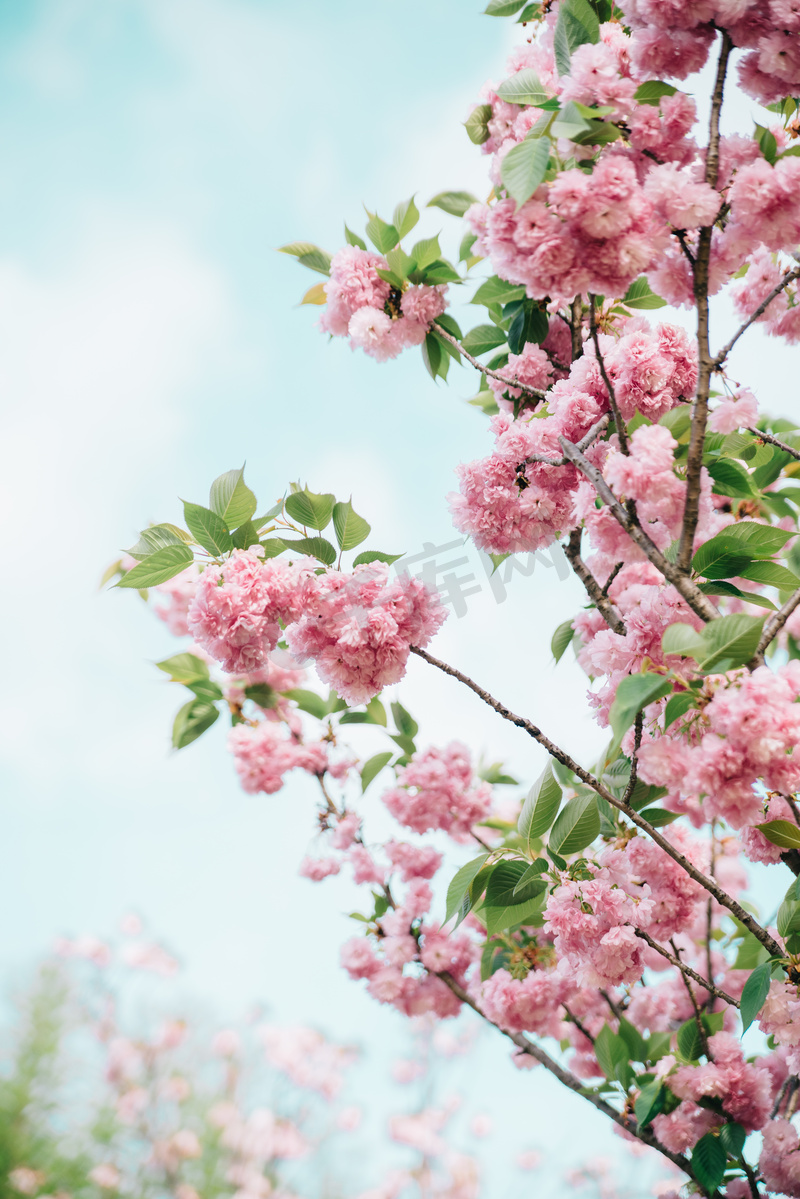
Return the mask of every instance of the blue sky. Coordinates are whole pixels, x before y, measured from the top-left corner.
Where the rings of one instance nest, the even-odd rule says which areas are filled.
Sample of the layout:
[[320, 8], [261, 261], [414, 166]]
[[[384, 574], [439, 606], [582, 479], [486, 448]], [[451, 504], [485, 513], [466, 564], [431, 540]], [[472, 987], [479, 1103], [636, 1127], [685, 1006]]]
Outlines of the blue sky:
[[[398, 553], [453, 539], [445, 500], [457, 462], [487, 452], [484, 418], [461, 402], [476, 389], [471, 375], [454, 370], [450, 389], [431, 383], [415, 351], [382, 368], [314, 331], [317, 310], [296, 305], [314, 277], [274, 248], [297, 238], [338, 249], [344, 221], [362, 227], [362, 203], [385, 214], [414, 191], [420, 204], [441, 189], [487, 190], [483, 159], [459, 127], [485, 78], [500, 79], [513, 28], [458, 0], [284, 4], [253, 0], [0, 0], [0, 382], [6, 430], [3, 475], [7, 578], [0, 600], [8, 640], [2, 701], [5, 859], [0, 885], [2, 979], [17, 981], [58, 934], [107, 933], [126, 910], [138, 908], [187, 963], [187, 991], [230, 1013], [264, 998], [278, 1018], [317, 1022], [337, 1036], [360, 1038], [384, 1065], [402, 1037], [402, 1022], [370, 1002], [336, 967], [356, 895], [343, 880], [318, 889], [294, 875], [313, 825], [313, 794], [301, 778], [276, 797], [243, 796], [237, 786], [220, 727], [180, 755], [169, 752], [169, 725], [181, 699], [150, 665], [175, 644], [134, 595], [97, 591], [101, 571], [148, 520], [179, 518], [178, 495], [201, 502], [213, 477], [247, 459], [247, 479], [268, 503], [294, 478], [352, 497], [374, 528], [375, 545]], [[586, 684], [573, 662], [551, 666], [549, 631], [581, 604], [577, 587], [542, 565], [499, 606], [485, 584], [462, 620], [450, 619], [436, 648], [514, 706], [546, 721], [549, 734], [587, 761], [604, 740], [577, 702]], [[475, 1080], [519, 1147], [573, 1146], [576, 1120], [588, 1153], [606, 1143], [604, 1124], [545, 1078], [517, 1073], [498, 1039], [489, 1038]], [[494, 757], [504, 756], [524, 784], [539, 774], [540, 755], [515, 729], [490, 725], [477, 703], [414, 663], [400, 693], [432, 741], [457, 736]], [[767, 383], [790, 378], [782, 350], [737, 359]], [[460, 232], [455, 220], [430, 209], [419, 228], [455, 250]], [[485, 1194], [512, 1193], [500, 1170]], [[541, 1195], [560, 1193], [548, 1173]], [[391, 1100], [376, 1082], [377, 1107]]]

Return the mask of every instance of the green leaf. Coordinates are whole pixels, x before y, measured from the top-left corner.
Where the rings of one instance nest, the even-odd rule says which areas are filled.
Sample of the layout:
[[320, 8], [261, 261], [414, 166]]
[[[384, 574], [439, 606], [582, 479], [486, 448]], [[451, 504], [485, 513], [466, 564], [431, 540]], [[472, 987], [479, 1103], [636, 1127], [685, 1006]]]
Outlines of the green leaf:
[[691, 1163], [694, 1174], [701, 1187], [710, 1195], [714, 1193], [722, 1182], [726, 1168], [727, 1156], [725, 1149], [718, 1138], [708, 1132], [697, 1142], [691, 1153]]
[[416, 264], [413, 258], [407, 255], [399, 246], [394, 249], [387, 252], [385, 256], [393, 274], [402, 282], [406, 280], [411, 272], [416, 269]]
[[524, 106], [528, 105], [538, 107], [549, 99], [548, 95], [539, 79], [536, 71], [531, 68], [524, 68], [503, 82], [497, 89], [498, 96], [507, 102]]
[[600, 39], [598, 14], [587, 0], [560, 0], [554, 40], [554, 49], [556, 64], [559, 75], [569, 75], [571, 55], [579, 45], [587, 43], [596, 44]]
[[258, 531], [253, 521], [247, 521], [237, 529], [231, 533], [231, 540], [234, 547], [240, 549], [246, 549], [259, 544]]
[[737, 955], [732, 967], [735, 970], [752, 970], [757, 966], [768, 960], [769, 956], [768, 951], [753, 934], [745, 930], [744, 938], [738, 950]]
[[722, 536], [744, 542], [748, 553], [753, 558], [767, 558], [778, 552], [795, 533], [754, 521], [747, 520], [734, 523], [723, 530]]
[[616, 738], [620, 738], [631, 725], [639, 711], [645, 707], [669, 694], [672, 689], [672, 680], [663, 676], [647, 672], [627, 676], [623, 678], [617, 688], [615, 700], [610, 711], [609, 720]]
[[658, 106], [663, 96], [675, 94], [677, 90], [673, 85], [660, 81], [647, 81], [639, 86], [634, 94], [637, 101], [642, 104], [646, 104]]
[[157, 668], [168, 674], [171, 680], [184, 684], [188, 684], [209, 678], [209, 668], [206, 662], [190, 652], [184, 652], [156, 663]]
[[321, 720], [327, 713], [326, 701], [318, 693], [303, 689], [289, 689], [281, 694], [295, 702], [300, 709]]
[[427, 266], [420, 272], [415, 272], [412, 281], [417, 283], [422, 282], [432, 286], [450, 282], [461, 283], [462, 279], [451, 263], [443, 259], [439, 259]]
[[714, 493], [743, 498], [753, 498], [757, 493], [750, 475], [746, 469], [738, 462], [731, 459], [724, 458], [714, 462], [710, 462], [707, 467], [708, 472], [715, 482]]
[[478, 202], [476, 197], [465, 191], [457, 191], [455, 192], [441, 192], [428, 201], [427, 207], [437, 207], [451, 215], [462, 217], [471, 205]]
[[695, 1017], [692, 1017], [679, 1027], [677, 1034], [677, 1044], [679, 1052], [688, 1061], [698, 1060], [702, 1052], [703, 1047], [701, 1034]]
[[530, 849], [532, 842], [548, 830], [555, 820], [562, 797], [562, 788], [553, 776], [552, 768], [549, 763], [531, 788], [521, 810], [518, 822], [518, 830], [526, 848]]
[[146, 589], [167, 581], [179, 573], [192, 563], [193, 557], [191, 550], [183, 544], [179, 545], [172, 544], [158, 550], [150, 555], [122, 576], [116, 586], [124, 588]]
[[722, 580], [707, 583], [699, 584], [697, 589], [706, 595], [721, 595], [743, 599], [748, 603], [771, 610], [776, 610], [776, 606], [771, 600], [752, 592], [746, 592], [732, 584]]
[[697, 702], [697, 696], [691, 691], [684, 691], [672, 695], [668, 701], [665, 709], [664, 720], [664, 729], [667, 730], [672, 723], [695, 706]]
[[577, 852], [587, 847], [598, 836], [600, 829], [600, 816], [594, 794], [576, 796], [568, 802], [559, 814], [550, 832], [548, 844], [559, 855], [566, 856]]
[[701, 635], [690, 625], [679, 622], [667, 627], [662, 637], [662, 649], [665, 654], [677, 654], [681, 656], [697, 658], [703, 651], [703, 643]]
[[[548, 863], [542, 859], [537, 859], [525, 869], [520, 876], [513, 893], [515, 897], [526, 887], [528, 883], [537, 879], [541, 874], [546, 873], [549, 869]], [[536, 893], [542, 889], [539, 887]]]
[[393, 224], [397, 231], [400, 240], [415, 227], [419, 220], [419, 212], [417, 208], [413, 197], [407, 201], [399, 203], [394, 210], [393, 219]]
[[488, 882], [485, 901], [487, 907], [504, 908], [526, 903], [542, 893], [547, 887], [546, 881], [537, 874], [522, 885], [522, 877], [528, 873], [528, 863], [517, 859], [500, 861], [494, 868]]
[[394, 225], [388, 224], [376, 215], [370, 215], [366, 228], [367, 237], [382, 255], [396, 246], [399, 240], [398, 232]]
[[535, 139], [527, 138], [511, 148], [504, 158], [501, 167], [501, 176], [502, 182], [508, 193], [517, 203], [517, 209], [532, 196], [543, 181], [548, 167], [551, 149], [550, 142], [546, 139]]
[[333, 509], [333, 522], [338, 544], [343, 551], [349, 551], [365, 540], [371, 530], [371, 526], [355, 512], [350, 501], [336, 503]]
[[184, 516], [187, 527], [197, 542], [212, 555], [218, 557], [234, 548], [230, 532], [225, 522], [211, 510], [201, 506], [184, 502]]
[[286, 546], [282, 539], [275, 538], [268, 538], [260, 542], [260, 544], [264, 551], [264, 557], [267, 559], [278, 556], [285, 551]]
[[256, 511], [257, 505], [256, 497], [246, 485], [243, 478], [244, 466], [238, 470], [229, 471], [217, 478], [211, 485], [209, 505], [212, 511], [224, 521], [229, 529], [236, 528], [252, 518]]
[[770, 843], [785, 849], [800, 849], [800, 828], [789, 820], [777, 819], [755, 825]]
[[616, 1077], [618, 1065], [625, 1063], [629, 1060], [629, 1052], [625, 1040], [611, 1029], [606, 1022], [595, 1038], [594, 1052], [601, 1069], [606, 1078], [612, 1079]]
[[517, 903], [505, 907], [485, 905], [481, 912], [486, 921], [487, 932], [491, 935], [517, 925], [533, 924], [540, 925], [542, 921], [542, 912], [546, 897], [546, 889], [539, 894], [522, 903]]
[[754, 969], [745, 983], [740, 1000], [740, 1012], [744, 1033], [748, 1029], [764, 1005], [770, 988], [772, 965], [772, 961], [767, 961]]
[[640, 815], [650, 823], [654, 827], [662, 827], [671, 823], [679, 817], [678, 813], [655, 807], [653, 808], [645, 808], [640, 811]]
[[335, 496], [329, 493], [317, 494], [305, 489], [291, 494], [286, 498], [285, 507], [290, 516], [305, 527], [309, 527], [321, 531], [327, 526], [331, 519], [335, 502]]
[[284, 539], [284, 544], [288, 550], [295, 550], [301, 554], [313, 557], [326, 565], [333, 565], [337, 555], [334, 546], [327, 540], [321, 537], [311, 537], [290, 540]]
[[390, 564], [402, 558], [403, 554], [395, 555], [388, 554], [378, 551], [364, 551], [355, 557], [353, 561], [353, 566], [371, 563], [377, 561], [388, 564]]
[[171, 524], [165, 523], [151, 526], [141, 532], [139, 540], [136, 545], [127, 551], [130, 556], [139, 560], [145, 559], [157, 550], [170, 545], [186, 545], [191, 539], [187, 532]]
[[245, 697], [264, 709], [273, 709], [277, 707], [279, 699], [279, 694], [273, 687], [266, 683], [256, 683], [245, 687], [244, 691]]
[[774, 164], [777, 156], [777, 142], [775, 137], [770, 130], [756, 123], [753, 136], [760, 148], [763, 155], [770, 164]]
[[740, 538], [731, 537], [724, 531], [703, 544], [694, 555], [692, 565], [697, 572], [707, 578], [724, 578], [726, 570], [730, 575], [737, 575], [753, 558], [761, 556], [750, 551], [747, 541]]
[[399, 733], [403, 735], [411, 738], [415, 737], [419, 730], [419, 725], [399, 702], [392, 702], [391, 709], [394, 720]]
[[800, 587], [800, 578], [791, 571], [777, 563], [762, 560], [752, 563], [747, 569], [742, 572], [740, 577], [755, 581], [763, 585], [775, 587], [781, 590], [793, 591]]
[[472, 143], [478, 145], [485, 143], [489, 138], [488, 122], [492, 116], [492, 110], [491, 105], [476, 105], [465, 123], [465, 129]]
[[512, 15], [524, 6], [525, 0], [489, 0], [488, 7], [484, 10], [485, 14], [498, 17]]
[[[655, 1079], [642, 1087], [642, 1088], [634, 1103], [634, 1110], [640, 1131], [648, 1126], [654, 1117], [663, 1111], [667, 1095], [666, 1087], [660, 1079]], [[649, 1060], [654, 1060], [649, 1052]], [[670, 1036], [666, 1034], [668, 1042]]]
[[730, 662], [728, 669], [746, 664], [756, 651], [766, 617], [756, 617], [739, 614], [734, 614], [721, 617], [710, 622], [704, 627], [702, 635], [704, 646], [703, 655], [699, 663], [701, 669], [706, 672], [723, 661]]
[[482, 259], [478, 255], [473, 255], [472, 251], [478, 236], [468, 230], [462, 238], [459, 248], [459, 262], [467, 262], [467, 269]]
[[489, 853], [483, 853], [460, 868], [451, 881], [448, 887], [446, 903], [446, 913], [444, 923], [448, 923], [458, 910], [473, 881], [476, 877], [487, 859]]
[[632, 282], [621, 302], [631, 309], [656, 309], [666, 306], [666, 301], [651, 290], [646, 276], [641, 276]]
[[792, 934], [800, 932], [800, 904], [795, 900], [784, 899], [779, 908], [776, 919], [776, 926], [781, 937], [786, 938]]
[[526, 290], [524, 285], [512, 284], [495, 276], [491, 276], [481, 284], [470, 302], [474, 304], [481, 304], [486, 306], [501, 305], [514, 301], [521, 300], [526, 296]]
[[173, 747], [177, 749], [183, 748], [194, 741], [216, 721], [219, 715], [219, 711], [215, 705], [207, 700], [196, 698], [191, 700], [181, 708], [177, 714], [173, 725], [172, 740]]
[[449, 360], [443, 351], [442, 344], [433, 333], [428, 333], [421, 348], [424, 363], [428, 372], [434, 380], [441, 373], [443, 360], [447, 364]]
[[345, 223], [344, 229], [346, 242], [350, 245], [355, 246], [363, 250], [367, 249], [366, 242], [358, 235], [352, 232]]
[[413, 247], [411, 251], [411, 255], [414, 259], [419, 270], [423, 270], [441, 257], [441, 251], [437, 234], [432, 238], [420, 240]]
[[630, 1060], [644, 1063], [649, 1060], [647, 1043], [641, 1034], [625, 1017], [621, 1016], [618, 1022], [618, 1035], [624, 1042], [627, 1048]]
[[740, 1123], [725, 1123], [719, 1130], [719, 1139], [727, 1153], [734, 1159], [740, 1159], [747, 1137], [746, 1130]]
[[279, 252], [296, 257], [301, 264], [319, 273], [326, 275], [330, 274], [331, 257], [328, 253], [312, 243], [302, 242], [296, 242], [279, 247]]
[[464, 337], [462, 343], [464, 349], [474, 356], [478, 356], [496, 348], [506, 342], [506, 332], [494, 325], [480, 325], [468, 331]]
[[389, 762], [393, 755], [392, 751], [385, 751], [375, 755], [366, 761], [361, 770], [361, 783], [362, 793], [365, 792], [369, 785], [380, 772]]
[[569, 619], [558, 626], [553, 635], [551, 642], [551, 651], [556, 662], [559, 661], [574, 638], [573, 620]]

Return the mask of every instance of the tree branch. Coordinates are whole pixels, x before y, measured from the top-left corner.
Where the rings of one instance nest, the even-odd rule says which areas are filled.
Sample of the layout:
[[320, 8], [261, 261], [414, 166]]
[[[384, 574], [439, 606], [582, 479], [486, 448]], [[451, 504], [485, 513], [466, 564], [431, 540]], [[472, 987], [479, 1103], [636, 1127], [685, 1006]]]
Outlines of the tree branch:
[[800, 589], [797, 589], [789, 598], [778, 611], [771, 614], [765, 623], [755, 652], [748, 665], [752, 670], [755, 666], [763, 664], [763, 655], [766, 649], [784, 626], [789, 618], [800, 604]]
[[502, 382], [508, 387], [513, 387], [534, 398], [539, 402], [545, 399], [546, 393], [521, 382], [517, 378], [510, 379], [499, 372], [485, 366], [469, 353], [455, 337], [434, 320], [432, 326], [440, 337], [451, 345], [476, 369], [486, 376]]
[[[576, 446], [581, 452], [585, 451], [596, 439], [609, 423], [611, 418], [610, 414], [606, 413], [592, 426]], [[529, 455], [522, 464], [540, 463], [552, 466], [563, 466], [571, 464], [567, 457], [556, 459], [541, 455]]]
[[723, 347], [713, 360], [714, 367], [719, 368], [724, 362], [736, 343], [747, 330], [766, 310], [774, 299], [793, 281], [800, 278], [800, 264], [788, 271], [781, 281], [769, 294], [740, 327], [734, 335]]
[[537, 726], [525, 718], [515, 714], [462, 672], [434, 657], [420, 647], [410, 646], [411, 651], [428, 663], [464, 684], [504, 719], [524, 730], [554, 758], [570, 770], [588, 786], [624, 815], [663, 850], [692, 878], [728, 910], [767, 948], [771, 955], [778, 957], [783, 956], [783, 950], [765, 929], [734, 899], [725, 892], [715, 880], [709, 878], [635, 810], [622, 804], [602, 783], [550, 740]]
[[634, 747], [631, 759], [631, 769], [628, 783], [622, 797], [622, 803], [626, 808], [629, 806], [631, 797], [635, 788], [638, 776], [638, 757], [641, 744], [643, 728], [643, 712], [641, 711], [636, 714], [634, 725]]
[[600, 372], [608, 394], [609, 403], [613, 414], [621, 451], [626, 455], [630, 454], [626, 427], [621, 415], [617, 402], [614, 388], [608, 375], [602, 354], [599, 345], [595, 306], [595, 296], [589, 293], [590, 336], [593, 342]]
[[704, 979], [695, 971], [680, 960], [677, 956], [672, 954], [642, 929], [634, 928], [635, 934], [642, 939], [654, 950], [682, 972], [684, 976], [691, 979], [697, 983], [710, 994], [721, 999], [737, 1009], [741, 1006], [739, 1002], [725, 992], [716, 987], [712, 982]]
[[583, 584], [589, 596], [593, 601], [608, 625], [616, 633], [622, 636], [626, 635], [626, 627], [620, 614], [583, 561], [580, 555], [582, 532], [579, 528], [572, 531], [567, 544], [564, 548], [565, 554], [574, 572]]
[[584, 1083], [559, 1064], [537, 1045], [521, 1033], [515, 1033], [502, 1028], [489, 1019], [464, 989], [446, 970], [437, 975], [460, 1000], [514, 1043], [521, 1052], [534, 1058], [569, 1089], [578, 1094], [623, 1129], [649, 1147], [656, 1150], [671, 1161], [690, 1177], [694, 1178], [690, 1162], [684, 1156], [672, 1152], [660, 1143], [650, 1129], [639, 1129], [636, 1121], [619, 1112], [599, 1096], [587, 1091]]
[[792, 447], [770, 434], [752, 427], [748, 427], [747, 431], [754, 435], [763, 442], [766, 442], [787, 453], [797, 460], [800, 460], [800, 451]]
[[[700, 229], [693, 271], [693, 288], [698, 316], [698, 384], [692, 410], [691, 431], [686, 470], [686, 494], [677, 565], [682, 574], [688, 574], [691, 564], [695, 534], [698, 522], [701, 487], [701, 476], [708, 412], [710, 381], [715, 364], [711, 357], [709, 345], [709, 315], [708, 290], [712, 232], [713, 226], [706, 226]], [[716, 187], [719, 164], [719, 125], [726, 73], [733, 42], [727, 31], [723, 30], [714, 90], [712, 97], [705, 177], [709, 186]]]
[[676, 565], [668, 561], [624, 505], [616, 498], [599, 470], [590, 463], [577, 447], [562, 437], [559, 441], [565, 454], [593, 484], [601, 499], [606, 503], [613, 515], [648, 559], [675, 588], [697, 615], [707, 622], [718, 617], [719, 613], [688, 576], [678, 569]]

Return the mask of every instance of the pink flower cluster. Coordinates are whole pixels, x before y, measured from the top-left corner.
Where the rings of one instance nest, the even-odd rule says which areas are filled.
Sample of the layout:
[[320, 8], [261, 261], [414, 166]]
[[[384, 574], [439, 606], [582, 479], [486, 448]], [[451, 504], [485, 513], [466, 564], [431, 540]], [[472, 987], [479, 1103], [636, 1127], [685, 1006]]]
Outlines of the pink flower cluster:
[[800, 987], [787, 981], [776, 981], [771, 982], [769, 993], [758, 1018], [760, 1027], [765, 1036], [772, 1036], [779, 1045], [789, 1049], [787, 1064], [790, 1070], [797, 1072], [800, 1067]]
[[549, 897], [545, 911], [546, 927], [553, 936], [556, 951], [561, 961], [568, 965], [575, 979], [581, 986], [606, 988], [638, 981], [643, 971], [643, 942], [637, 937], [633, 926], [646, 926], [651, 922], [653, 904], [646, 884], [635, 899], [616, 883], [613, 872], [601, 867], [589, 881], [564, 881]]
[[427, 589], [421, 581], [406, 574], [390, 582], [386, 564], [377, 564], [357, 566], [352, 574], [329, 570], [317, 578], [313, 590], [305, 596], [302, 613], [296, 623], [287, 630], [288, 647], [298, 660], [313, 659], [320, 677], [351, 705], [366, 702], [388, 685], [403, 677], [411, 646], [425, 647], [445, 620], [447, 613], [435, 593]]
[[235, 550], [222, 566], [208, 565], [202, 573], [187, 618], [188, 629], [195, 641], [230, 673], [246, 673], [260, 668], [276, 645], [281, 633], [281, 624], [298, 618], [314, 587], [313, 568], [309, 560], [291, 563], [277, 560], [262, 561], [256, 552], [249, 550]]
[[767, 789], [792, 793], [800, 787], [800, 756], [795, 752], [800, 736], [800, 663], [792, 661], [774, 672], [766, 666], [730, 679], [720, 678], [712, 699], [703, 710], [701, 734], [696, 734], [693, 745], [673, 735], [643, 744], [640, 754], [640, 776], [645, 782], [670, 788], [668, 804], [673, 810], [685, 810], [684, 799], [702, 796], [702, 816], [688, 808], [695, 819], [724, 819], [736, 829], [762, 821], [762, 802], [752, 784], [760, 778]]
[[[607, 374], [614, 389], [616, 401], [625, 420], [631, 420], [638, 412], [655, 422], [682, 401], [688, 401], [694, 396], [697, 380], [697, 356], [696, 345], [683, 328], [660, 322], [653, 331], [645, 317], [634, 317], [622, 322], [619, 336], [599, 334], [598, 342]], [[585, 355], [575, 363], [570, 374], [570, 381], [574, 387], [606, 400], [607, 392], [593, 346], [590, 342], [585, 348]]]
[[481, 986], [480, 1003], [485, 1016], [502, 1029], [513, 1032], [530, 1032], [559, 1039], [565, 1035], [565, 1016], [561, 1005], [572, 997], [576, 989], [564, 971], [536, 969], [529, 972], [524, 979], [515, 979], [506, 969], [499, 969]]
[[[729, 192], [733, 225], [749, 231], [749, 236], [761, 241], [768, 250], [792, 250], [800, 239], [800, 215], [796, 201], [797, 191], [800, 186], [800, 158], [779, 159], [773, 166], [763, 158], [739, 168]], [[800, 36], [796, 35], [794, 40], [798, 48], [798, 64], [800, 69]]]
[[287, 641], [297, 659], [313, 658], [321, 677], [353, 705], [370, 699], [386, 685], [402, 678], [411, 645], [425, 646], [447, 616], [437, 596], [416, 579], [404, 574], [390, 583], [385, 564], [357, 566], [351, 575], [332, 569], [318, 576], [310, 559], [288, 563], [279, 559], [262, 562], [254, 551], [235, 551], [222, 566], [208, 566], [202, 574], [189, 612], [188, 627], [198, 643], [230, 673], [250, 674], [263, 666], [281, 634], [281, 624], [288, 624]]
[[156, 615], [165, 622], [170, 632], [175, 636], [182, 637], [188, 634], [188, 612], [195, 595], [200, 574], [197, 567], [194, 563], [169, 580], [157, 586], [154, 590], [164, 601], [156, 604], [155, 609]]
[[764, 1129], [762, 1147], [759, 1162], [759, 1169], [770, 1192], [795, 1197], [800, 1196], [800, 1146], [797, 1129], [789, 1120], [782, 1118], [772, 1120]]
[[319, 777], [329, 768], [327, 747], [324, 743], [305, 744], [293, 734], [286, 734], [282, 723], [265, 720], [254, 726], [242, 723], [233, 726], [228, 737], [228, 748], [234, 756], [234, 763], [242, 788], [249, 793], [265, 792], [269, 795], [280, 790], [284, 782], [284, 774], [293, 769], [301, 769]]
[[360, 348], [380, 362], [396, 357], [405, 347], [422, 344], [433, 321], [445, 311], [447, 286], [415, 285], [400, 293], [378, 274], [379, 270], [389, 271], [389, 264], [381, 255], [352, 246], [346, 246], [333, 255], [329, 282], [325, 284], [327, 307], [320, 321], [320, 328], [334, 336], [348, 337], [352, 348]]
[[[763, 247], [750, 256], [747, 273], [732, 285], [731, 294], [737, 313], [743, 320], [748, 318], [770, 294], [781, 281], [784, 274], [775, 257]], [[758, 319], [771, 335], [784, 337], [791, 345], [800, 341], [800, 305], [797, 284], [783, 290], [768, 306], [766, 310]]]
[[432, 747], [413, 755], [407, 766], [397, 769], [397, 785], [383, 795], [383, 803], [400, 823], [419, 834], [435, 828], [443, 830], [456, 840], [462, 841], [468, 837], [471, 827], [487, 815], [491, 804], [491, 789], [487, 784], [476, 779], [467, 747], [458, 742], [452, 742], [442, 749]]
[[590, 175], [577, 168], [562, 171], [551, 184], [542, 184], [533, 197], [518, 209], [516, 201], [507, 197], [490, 206], [473, 204], [466, 215], [477, 238], [474, 251], [490, 258], [498, 277], [525, 285], [529, 298], [570, 301], [576, 294], [590, 292], [618, 296], [624, 295], [629, 285], [652, 265], [658, 252], [667, 242], [669, 232], [638, 180], [635, 167], [625, 156], [612, 151], [600, 160]]
[[708, 1038], [710, 1060], [706, 1064], [681, 1066], [667, 1078], [668, 1084], [673, 1093], [681, 1099], [697, 1103], [706, 1098], [720, 1099], [725, 1111], [730, 1119], [739, 1123], [749, 1132], [759, 1129], [768, 1121], [773, 1101], [773, 1081], [770, 1072], [762, 1067], [745, 1061], [740, 1043], [734, 1035], [721, 1031]]

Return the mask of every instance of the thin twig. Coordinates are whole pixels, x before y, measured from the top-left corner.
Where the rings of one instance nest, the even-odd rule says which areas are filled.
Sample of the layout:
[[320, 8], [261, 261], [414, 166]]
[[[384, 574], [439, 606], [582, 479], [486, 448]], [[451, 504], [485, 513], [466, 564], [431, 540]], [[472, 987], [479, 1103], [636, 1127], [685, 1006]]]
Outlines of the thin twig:
[[565, 1002], [562, 1006], [563, 1006], [569, 1021], [574, 1024], [580, 1033], [594, 1046], [595, 1039], [582, 1023], [572, 1012]]
[[446, 970], [437, 975], [449, 988], [454, 995], [514, 1043], [521, 1052], [532, 1057], [542, 1065], [564, 1085], [585, 1099], [623, 1129], [670, 1160], [690, 1177], [694, 1178], [690, 1162], [682, 1155], [674, 1153], [661, 1144], [649, 1128], [639, 1129], [637, 1122], [619, 1112], [599, 1096], [587, 1091], [584, 1083], [559, 1064], [537, 1045], [522, 1034], [506, 1030], [493, 1023], [464, 989]]
[[[681, 978], [688, 993], [693, 1008], [695, 1013], [695, 1020], [697, 1027], [703, 1052], [711, 1061], [708, 1047], [708, 1042], [705, 1028], [702, 1023], [702, 1012], [696, 998], [688, 976], [681, 970]], [[675, 958], [680, 962], [679, 953], [673, 938], [670, 942]]]
[[[610, 414], [606, 413], [592, 426], [580, 441], [576, 444], [576, 448], [582, 452], [589, 448], [609, 423], [611, 418]], [[523, 464], [539, 463], [554, 466], [564, 466], [570, 464], [570, 459], [563, 457], [556, 459], [543, 455], [534, 454], [525, 458]]]
[[765, 651], [786, 623], [800, 603], [800, 589], [797, 589], [782, 606], [777, 612], [772, 613], [765, 623], [755, 653], [748, 665], [751, 669], [763, 663], [763, 656]]
[[738, 1009], [740, 1005], [738, 1001], [728, 994], [715, 986], [712, 982], [706, 980], [677, 957], [672, 954], [642, 929], [636, 928], [635, 932], [637, 936], [646, 941], [648, 945], [689, 978], [696, 982], [709, 993]]
[[593, 575], [583, 561], [580, 555], [582, 532], [578, 527], [571, 533], [567, 544], [564, 548], [565, 554], [574, 572], [583, 584], [589, 596], [593, 601], [608, 625], [616, 633], [622, 636], [626, 635], [626, 627], [620, 613], [606, 595]]
[[576, 446], [562, 437], [559, 441], [565, 454], [593, 484], [599, 496], [606, 504], [614, 517], [648, 559], [675, 588], [697, 615], [707, 622], [718, 617], [719, 613], [688, 576], [667, 560], [630, 512], [614, 495], [600, 471], [590, 463]]
[[602, 592], [605, 596], [609, 594], [610, 587], [615, 579], [622, 569], [625, 564], [621, 561], [615, 564], [602, 588]]
[[611, 997], [606, 990], [600, 990], [599, 994], [606, 1002], [613, 1015], [619, 1020], [624, 1017], [624, 1011]]
[[[708, 412], [710, 381], [715, 365], [711, 357], [709, 345], [709, 314], [708, 291], [712, 233], [713, 224], [699, 229], [697, 251], [693, 268], [693, 288], [698, 317], [698, 382], [692, 409], [692, 421], [686, 468], [686, 492], [681, 533], [676, 565], [685, 576], [689, 573], [699, 513], [703, 459]], [[727, 31], [723, 30], [715, 83], [712, 99], [706, 160], [705, 180], [712, 187], [716, 187], [719, 166], [720, 113], [722, 105], [726, 73], [732, 48], [732, 41]]]
[[590, 336], [593, 342], [600, 372], [608, 394], [609, 403], [613, 414], [621, 451], [626, 455], [630, 454], [626, 427], [618, 406], [613, 385], [608, 375], [599, 344], [595, 307], [595, 296], [589, 293]]
[[766, 310], [771, 302], [793, 281], [800, 278], [800, 264], [789, 270], [778, 285], [775, 286], [769, 294], [740, 327], [734, 335], [723, 347], [713, 360], [713, 364], [717, 368], [722, 365], [736, 343], [746, 331]]
[[[759, 440], [770, 444], [787, 453], [797, 460], [800, 460], [800, 451], [788, 445], [771, 434], [748, 426], [747, 431], [756, 436]], [[800, 274], [800, 268], [798, 268], [798, 274]]]
[[700, 870], [652, 825], [633, 809], [626, 807], [596, 778], [553, 742], [535, 725], [525, 718], [515, 714], [461, 671], [434, 657], [425, 650], [411, 645], [412, 652], [444, 673], [464, 684], [504, 719], [525, 731], [554, 758], [570, 770], [588, 786], [623, 814], [648, 836], [692, 878], [726, 908], [776, 957], [782, 956], [783, 950], [769, 933], [734, 899], [725, 892], [715, 880], [710, 879]]
[[635, 717], [634, 726], [634, 747], [631, 759], [631, 769], [628, 783], [622, 798], [622, 804], [627, 808], [636, 785], [638, 776], [638, 756], [641, 744], [643, 729], [643, 712], [639, 711]]
[[491, 369], [482, 364], [466, 350], [460, 342], [437, 322], [433, 320], [432, 325], [438, 335], [454, 347], [474, 367], [484, 375], [502, 382], [508, 387], [515, 387], [540, 402], [545, 399], [546, 392], [531, 387], [515, 378], [511, 379], [497, 371]]

